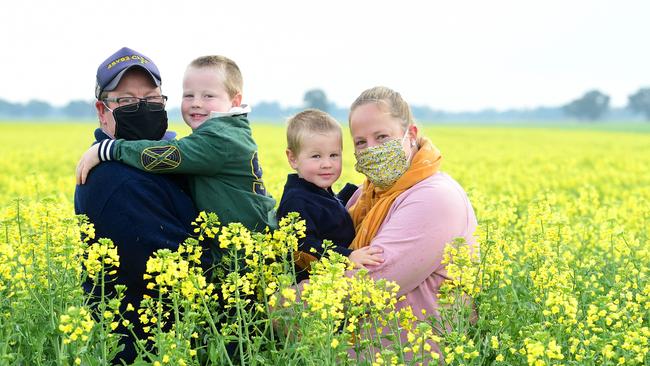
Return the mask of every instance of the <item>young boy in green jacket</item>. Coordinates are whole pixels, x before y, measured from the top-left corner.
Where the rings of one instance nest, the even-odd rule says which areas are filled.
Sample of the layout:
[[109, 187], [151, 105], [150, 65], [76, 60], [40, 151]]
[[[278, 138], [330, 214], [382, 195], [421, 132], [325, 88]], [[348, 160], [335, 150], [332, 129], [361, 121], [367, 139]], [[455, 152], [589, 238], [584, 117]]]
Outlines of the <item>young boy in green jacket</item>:
[[[223, 225], [238, 221], [251, 231], [262, 231], [267, 227], [272, 229], [277, 226], [274, 212], [275, 200], [267, 194], [262, 178], [262, 170], [258, 158], [257, 146], [252, 136], [247, 114], [251, 108], [241, 104], [243, 84], [241, 73], [235, 62], [223, 56], [203, 56], [192, 61], [184, 73], [183, 88], [182, 115], [185, 122], [192, 130], [191, 134], [178, 140], [151, 141], [147, 140], [128, 141], [124, 140], [104, 140], [94, 145], [84, 153], [77, 167], [77, 182], [84, 184], [89, 171], [102, 161], [115, 160], [151, 173], [185, 174], [188, 178], [189, 190], [199, 211], [215, 212]], [[130, 103], [116, 108], [126, 113], [148, 107], [146, 100], [141, 99], [134, 105], [132, 96], [116, 97], [118, 104], [122, 98]]]

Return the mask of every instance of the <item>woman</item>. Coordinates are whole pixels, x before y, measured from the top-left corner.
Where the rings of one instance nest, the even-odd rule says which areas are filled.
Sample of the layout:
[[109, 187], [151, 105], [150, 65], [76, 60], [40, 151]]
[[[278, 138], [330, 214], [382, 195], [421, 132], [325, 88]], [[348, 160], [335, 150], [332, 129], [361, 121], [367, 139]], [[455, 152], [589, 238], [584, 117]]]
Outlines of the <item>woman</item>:
[[437, 315], [438, 301], [437, 294], [443, 281], [447, 278], [445, 268], [441, 263], [445, 246], [455, 238], [463, 237], [469, 245], [474, 245], [473, 233], [477, 225], [475, 214], [463, 188], [448, 175], [440, 171], [441, 154], [428, 138], [418, 135], [418, 129], [414, 124], [410, 108], [397, 92], [385, 87], [377, 87], [364, 91], [352, 104], [349, 119], [349, 123], [357, 160], [355, 168], [367, 178], [362, 187], [357, 190], [347, 204], [356, 230], [356, 236], [350, 247], [356, 249], [366, 246], [373, 246], [383, 251], [384, 263], [367, 267], [372, 277], [376, 279], [383, 278], [397, 283], [401, 287], [398, 296], [405, 295], [405, 299], [397, 307], [411, 306], [415, 315], [423, 319], [422, 310], [426, 311], [426, 316]]

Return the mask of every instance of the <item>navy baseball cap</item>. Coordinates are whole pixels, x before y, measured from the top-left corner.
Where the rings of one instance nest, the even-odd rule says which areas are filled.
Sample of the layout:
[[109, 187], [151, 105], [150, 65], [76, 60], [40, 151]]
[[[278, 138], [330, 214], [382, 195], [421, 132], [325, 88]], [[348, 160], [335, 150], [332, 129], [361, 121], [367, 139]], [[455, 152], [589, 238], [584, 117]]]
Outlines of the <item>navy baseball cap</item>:
[[110, 91], [116, 88], [126, 71], [133, 67], [140, 67], [148, 72], [156, 86], [161, 86], [161, 81], [160, 74], [156, 65], [147, 57], [138, 52], [126, 47], [123, 47], [105, 60], [97, 69], [95, 95], [98, 100], [103, 91]]

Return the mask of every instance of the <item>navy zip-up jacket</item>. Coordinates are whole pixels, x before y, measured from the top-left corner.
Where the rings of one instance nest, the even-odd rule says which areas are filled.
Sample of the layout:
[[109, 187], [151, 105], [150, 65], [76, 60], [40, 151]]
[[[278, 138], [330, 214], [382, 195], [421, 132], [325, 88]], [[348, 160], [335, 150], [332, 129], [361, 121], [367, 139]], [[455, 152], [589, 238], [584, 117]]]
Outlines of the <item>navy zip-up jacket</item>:
[[[296, 174], [289, 174], [277, 212], [278, 220], [291, 212], [297, 212], [306, 223], [306, 236], [299, 241], [299, 250], [312, 255], [317, 258], [321, 258], [323, 254], [323, 240], [330, 240], [335, 245], [329, 248], [347, 257], [353, 252], [348, 246], [354, 238], [355, 232], [351, 217], [341, 201], [332, 191], [321, 188], [301, 178]], [[296, 267], [298, 281], [308, 278], [308, 272]], [[313, 247], [315, 252], [310, 251]]]

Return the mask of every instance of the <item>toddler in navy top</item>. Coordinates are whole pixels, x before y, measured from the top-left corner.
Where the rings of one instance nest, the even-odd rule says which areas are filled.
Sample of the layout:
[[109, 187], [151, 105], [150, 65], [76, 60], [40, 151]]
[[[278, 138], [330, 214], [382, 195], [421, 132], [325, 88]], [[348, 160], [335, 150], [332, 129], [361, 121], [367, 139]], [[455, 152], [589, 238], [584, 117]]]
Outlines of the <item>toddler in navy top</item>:
[[333, 245], [327, 248], [348, 257], [358, 267], [383, 263], [381, 249], [369, 246], [354, 251], [347, 246], [354, 240], [355, 231], [350, 215], [337, 195], [333, 193], [331, 186], [340, 177], [342, 166], [342, 134], [340, 125], [328, 113], [313, 109], [308, 109], [290, 118], [287, 127], [287, 148], [286, 152], [289, 164], [297, 174], [289, 174], [277, 212], [278, 219], [296, 211], [306, 222], [306, 237], [300, 240], [298, 250], [294, 255], [296, 267], [297, 281], [307, 278], [311, 262], [320, 258], [324, 253], [323, 240], [330, 240]]

